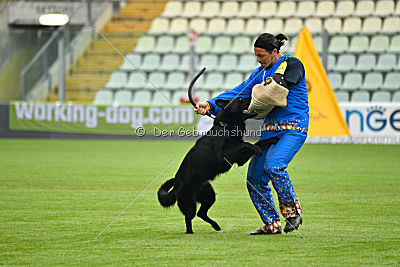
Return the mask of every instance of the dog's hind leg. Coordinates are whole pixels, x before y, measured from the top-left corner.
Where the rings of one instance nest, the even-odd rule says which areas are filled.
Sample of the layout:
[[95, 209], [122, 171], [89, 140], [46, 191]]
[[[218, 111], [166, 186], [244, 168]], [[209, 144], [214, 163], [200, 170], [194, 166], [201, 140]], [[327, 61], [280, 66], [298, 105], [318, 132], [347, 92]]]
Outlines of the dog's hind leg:
[[201, 206], [197, 214], [198, 218], [199, 217], [210, 224], [216, 231], [220, 231], [221, 229], [217, 222], [213, 221], [212, 219], [208, 217], [207, 213], [209, 209], [215, 202], [215, 193], [210, 183], [206, 182], [197, 194], [196, 199], [197, 202], [201, 203]]
[[186, 229], [186, 233], [189, 234], [193, 234], [192, 225], [192, 220], [195, 216], [196, 212], [196, 203], [194, 197], [194, 195], [192, 191], [186, 188], [182, 190], [178, 198], [177, 203], [178, 201], [178, 206], [185, 217]]

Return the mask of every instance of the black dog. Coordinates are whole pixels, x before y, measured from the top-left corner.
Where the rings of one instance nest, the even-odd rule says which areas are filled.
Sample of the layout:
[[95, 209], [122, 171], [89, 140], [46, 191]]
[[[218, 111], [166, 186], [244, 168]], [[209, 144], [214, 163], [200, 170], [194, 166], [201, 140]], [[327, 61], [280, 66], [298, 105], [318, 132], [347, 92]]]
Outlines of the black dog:
[[236, 163], [240, 166], [244, 165], [250, 158], [253, 154], [262, 155], [261, 147], [269, 143], [276, 143], [279, 138], [272, 138], [259, 142], [254, 145], [243, 141], [243, 136], [245, 129], [245, 120], [258, 114], [245, 111], [250, 103], [250, 99], [236, 98], [231, 101], [227, 100], [217, 100], [216, 104], [222, 108], [215, 118], [213, 127], [204, 135], [200, 138], [187, 154], [174, 178], [167, 181], [162, 185], [158, 191], [158, 199], [162, 206], [167, 207], [172, 205], [177, 201], [181, 212], [185, 215], [186, 229], [186, 233], [190, 234], [193, 233], [192, 226], [192, 220], [196, 214], [196, 202], [202, 203], [197, 216], [209, 223], [217, 231], [221, 230], [220, 226], [214, 221], [208, 217], [207, 213], [209, 209], [215, 202], [215, 193], [209, 181], [214, 179], [218, 175], [226, 172], [231, 168], [231, 164]]

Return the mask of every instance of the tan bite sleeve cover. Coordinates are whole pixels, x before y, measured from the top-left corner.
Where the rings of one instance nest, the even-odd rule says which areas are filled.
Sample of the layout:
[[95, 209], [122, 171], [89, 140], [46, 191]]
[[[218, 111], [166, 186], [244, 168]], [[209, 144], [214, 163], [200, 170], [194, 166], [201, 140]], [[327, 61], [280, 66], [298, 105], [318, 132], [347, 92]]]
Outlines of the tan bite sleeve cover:
[[287, 98], [289, 91], [288, 89], [276, 83], [272, 78], [273, 77], [268, 77], [263, 83], [255, 85], [252, 90], [252, 98], [249, 107], [249, 111], [258, 113], [258, 115], [252, 119], [261, 119], [270, 113], [274, 106], [279, 106], [283, 107], [287, 106]]

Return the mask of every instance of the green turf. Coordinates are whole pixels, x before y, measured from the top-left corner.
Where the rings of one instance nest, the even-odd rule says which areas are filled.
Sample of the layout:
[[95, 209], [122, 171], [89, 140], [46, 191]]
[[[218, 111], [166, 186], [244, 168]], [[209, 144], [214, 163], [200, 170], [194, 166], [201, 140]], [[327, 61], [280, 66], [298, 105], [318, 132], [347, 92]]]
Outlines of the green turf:
[[[216, 232], [206, 223], [197, 218], [193, 221], [195, 235], [184, 235], [184, 220], [177, 207], [164, 209], [157, 202], [156, 191], [160, 184], [174, 175], [183, 157], [193, 142], [97, 141], [39, 140], [14, 140], [0, 139], [0, 265], [156, 265], [211, 265], [258, 266], [270, 264], [300, 265], [361, 264], [389, 264], [398, 265], [400, 261], [400, 207], [400, 177], [399, 172], [400, 146], [358, 145], [305, 145], [288, 168], [304, 210], [304, 222], [299, 231], [306, 237], [302, 240], [297, 233], [277, 236], [248, 236], [249, 232], [257, 229], [262, 225], [257, 214], [248, 197], [244, 180], [233, 170], [219, 177], [213, 184], [218, 194], [216, 203], [210, 211], [210, 216], [222, 226], [222, 232]], [[96, 240], [96, 236], [175, 156], [176, 159], [144, 193]], [[245, 175], [247, 167], [240, 167], [240, 172]]]

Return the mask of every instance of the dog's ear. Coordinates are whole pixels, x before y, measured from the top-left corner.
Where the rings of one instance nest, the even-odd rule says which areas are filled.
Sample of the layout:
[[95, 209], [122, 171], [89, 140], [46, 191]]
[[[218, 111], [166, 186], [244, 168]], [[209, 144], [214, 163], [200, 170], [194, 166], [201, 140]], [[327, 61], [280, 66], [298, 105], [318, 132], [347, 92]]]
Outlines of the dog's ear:
[[216, 105], [221, 108], [226, 106], [231, 100], [227, 100], [217, 99], [215, 102]]
[[243, 110], [247, 110], [250, 104], [251, 100], [251, 98], [242, 98], [241, 101], [241, 106]]
[[247, 110], [243, 110], [242, 114], [242, 118], [244, 121], [250, 118], [256, 117], [259, 114], [255, 112], [251, 112]]

